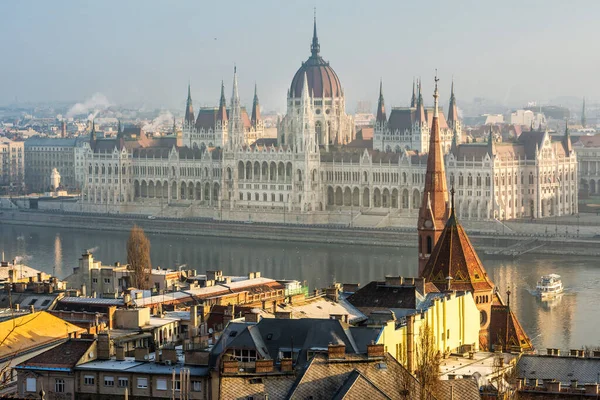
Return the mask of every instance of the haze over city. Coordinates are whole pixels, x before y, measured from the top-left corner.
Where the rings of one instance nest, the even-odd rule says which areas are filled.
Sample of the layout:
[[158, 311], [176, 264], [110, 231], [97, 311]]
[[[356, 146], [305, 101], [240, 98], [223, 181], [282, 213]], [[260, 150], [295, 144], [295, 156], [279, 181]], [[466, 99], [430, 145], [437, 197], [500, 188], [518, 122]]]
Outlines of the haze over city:
[[19, 102], [81, 101], [101, 92], [112, 104], [130, 104], [182, 109], [184, 104], [187, 82], [191, 82], [195, 105], [214, 105], [218, 100], [220, 81], [225, 80], [226, 92], [230, 93], [233, 64], [238, 66], [242, 104], [251, 104], [255, 81], [265, 110], [284, 111], [286, 91], [293, 73], [309, 54], [314, 5], [316, 9], [322, 55], [336, 70], [344, 86], [348, 108], [353, 109], [357, 101], [370, 100], [375, 107], [379, 78], [383, 79], [387, 104], [404, 106], [408, 103], [413, 77], [423, 77], [425, 93], [431, 93], [434, 70], [439, 70], [442, 95], [447, 98], [450, 80], [454, 76], [457, 94], [465, 102], [481, 96], [507, 106], [521, 106], [531, 101], [560, 103], [561, 96], [594, 97], [600, 88], [600, 81], [595, 70], [600, 63], [600, 53], [591, 50], [589, 40], [599, 36], [596, 18], [600, 13], [600, 2], [582, 1], [575, 6], [565, 1], [508, 1], [497, 3], [462, 1], [397, 2], [317, 1], [313, 3], [291, 2], [282, 7], [279, 1], [239, 2], [202, 2], [114, 1], [92, 2], [76, 8], [70, 1], [53, 2], [1, 2], [0, 13], [6, 17], [0, 28], [0, 40], [5, 57], [0, 67], [1, 81], [0, 104]]
[[600, 396], [600, 269], [600, 82], [597, 76], [600, 1], [556, 1], [271, 1], [41, 1], [0, 3], [2, 60], [0, 64], [0, 389], [0, 398], [93, 400], [326, 399], [511, 400], [586, 399]]

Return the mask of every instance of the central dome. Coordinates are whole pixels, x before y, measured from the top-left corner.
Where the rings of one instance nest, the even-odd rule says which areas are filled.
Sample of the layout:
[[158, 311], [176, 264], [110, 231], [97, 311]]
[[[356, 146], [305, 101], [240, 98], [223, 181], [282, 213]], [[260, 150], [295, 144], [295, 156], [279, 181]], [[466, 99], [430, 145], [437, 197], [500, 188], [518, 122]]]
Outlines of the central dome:
[[309, 93], [316, 98], [321, 98], [342, 97], [342, 90], [340, 80], [335, 72], [325, 60], [319, 55], [320, 47], [317, 36], [316, 25], [315, 19], [313, 36], [311, 48], [311, 56], [302, 65], [295, 74], [290, 87], [290, 95], [293, 97], [300, 97], [303, 89], [304, 76], [306, 73], [309, 89]]

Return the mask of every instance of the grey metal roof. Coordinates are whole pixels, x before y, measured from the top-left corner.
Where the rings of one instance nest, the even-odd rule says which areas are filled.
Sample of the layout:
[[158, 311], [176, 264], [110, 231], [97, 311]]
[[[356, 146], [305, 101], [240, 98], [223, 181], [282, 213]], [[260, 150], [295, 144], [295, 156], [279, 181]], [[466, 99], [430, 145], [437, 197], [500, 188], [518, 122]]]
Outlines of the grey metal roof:
[[124, 304], [122, 298], [115, 299], [99, 298], [77, 297], [65, 297], [61, 299], [60, 298], [59, 303], [79, 304], [102, 305], [114, 305], [119, 306]]
[[[307, 351], [314, 348], [327, 349], [329, 344], [344, 344], [348, 353], [366, 353], [366, 347], [372, 340], [376, 340], [381, 331], [380, 327], [351, 327], [338, 320], [330, 319], [278, 319], [264, 318], [257, 324], [229, 324], [211, 353], [216, 356], [228, 348], [237, 348], [244, 349], [253, 348], [262, 354], [267, 354], [273, 359], [279, 359], [279, 350], [293, 348], [299, 352], [298, 363], [304, 363], [307, 359]], [[232, 335], [233, 331], [237, 332]]]
[[43, 146], [68, 147], [76, 147], [78, 140], [77, 138], [51, 138], [35, 137], [31, 137], [24, 142], [24, 147]]
[[596, 382], [600, 373], [600, 358], [559, 357], [555, 356], [531, 355], [523, 355], [518, 362], [517, 367], [519, 377], [529, 379], [555, 379], [563, 384], [570, 384], [572, 380], [577, 380], [581, 383], [592, 383]]

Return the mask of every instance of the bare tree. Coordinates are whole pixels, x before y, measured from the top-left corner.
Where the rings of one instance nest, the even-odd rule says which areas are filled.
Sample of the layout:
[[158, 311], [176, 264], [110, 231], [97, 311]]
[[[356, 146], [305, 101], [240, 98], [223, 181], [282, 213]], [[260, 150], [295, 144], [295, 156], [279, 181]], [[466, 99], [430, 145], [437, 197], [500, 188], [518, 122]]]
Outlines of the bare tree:
[[436, 347], [433, 332], [427, 321], [424, 321], [419, 328], [419, 333], [418, 342], [415, 349], [416, 359], [416, 369], [415, 374], [421, 385], [421, 400], [434, 398], [436, 389], [438, 385], [436, 385], [439, 381], [439, 376], [441, 357], [439, 350]]
[[133, 286], [139, 289], [149, 289], [150, 283], [149, 279], [152, 266], [151, 267], [150, 250], [150, 242], [146, 236], [142, 228], [134, 225], [131, 231], [127, 244], [127, 259], [128, 267], [131, 272], [131, 282]]

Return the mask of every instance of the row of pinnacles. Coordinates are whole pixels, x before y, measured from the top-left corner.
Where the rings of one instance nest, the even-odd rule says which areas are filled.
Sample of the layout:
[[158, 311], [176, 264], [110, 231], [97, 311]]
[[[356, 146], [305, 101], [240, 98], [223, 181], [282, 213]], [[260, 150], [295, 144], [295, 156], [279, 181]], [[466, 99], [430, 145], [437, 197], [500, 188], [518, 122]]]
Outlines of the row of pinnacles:
[[[374, 132], [373, 149], [388, 152], [393, 151], [414, 150], [420, 153], [428, 153], [430, 132], [433, 121], [434, 108], [425, 108], [422, 93], [422, 83], [419, 79], [416, 84], [414, 80], [410, 107], [393, 107], [388, 118], [386, 112], [383, 91], [383, 85], [380, 81], [380, 87]], [[458, 116], [458, 112], [454, 90], [454, 83], [452, 82], [448, 113], [447, 119], [442, 113], [438, 119], [438, 123], [443, 152], [447, 154], [453, 144], [459, 143], [462, 136], [462, 127]]]

